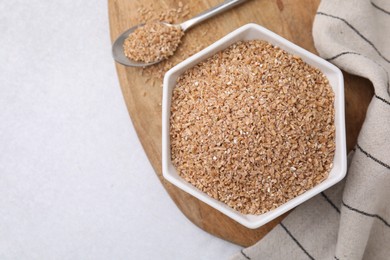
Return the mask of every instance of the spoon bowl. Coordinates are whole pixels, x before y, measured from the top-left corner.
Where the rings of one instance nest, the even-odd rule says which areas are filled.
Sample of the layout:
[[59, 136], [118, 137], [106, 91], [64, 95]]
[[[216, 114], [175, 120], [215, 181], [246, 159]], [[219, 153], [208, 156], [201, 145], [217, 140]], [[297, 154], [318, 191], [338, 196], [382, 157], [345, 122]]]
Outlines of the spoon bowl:
[[121, 64], [126, 66], [137, 67], [143, 67], [155, 64], [159, 62], [161, 61], [157, 61], [152, 63], [148, 63], [136, 61], [132, 60], [125, 56], [124, 50], [123, 46], [124, 42], [129, 36], [132, 33], [138, 28], [144, 25], [145, 24], [139, 24], [137, 25], [132, 27], [121, 34], [115, 41], [112, 47], [112, 54], [115, 61]]
[[[119, 63], [126, 66], [137, 67], [144, 67], [152, 65], [160, 62], [165, 59], [163, 58], [161, 59], [156, 61], [147, 63], [145, 62], [139, 61], [135, 61], [130, 59], [125, 55], [123, 46], [125, 41], [129, 36], [131, 34], [137, 29], [145, 25], [144, 23], [132, 27], [124, 32], [117, 38], [112, 47], [112, 54], [115, 60]], [[184, 31], [181, 25], [171, 24], [164, 22], [159, 22], [167, 26], [180, 26], [182, 29]]]
[[[112, 47], [112, 54], [115, 61], [123, 65], [133, 67], [145, 67], [153, 65], [161, 62], [164, 58], [156, 61], [147, 63], [140, 61], [135, 61], [130, 59], [125, 55], [123, 46], [125, 41], [129, 36], [133, 32], [140, 27], [144, 26], [146, 24], [139, 24], [132, 27], [121, 34], [115, 41]], [[195, 25], [218, 14], [235, 6], [247, 0], [227, 0], [222, 3], [204, 12], [203, 12], [189, 20], [186, 21], [180, 24], [172, 24], [161, 22], [165, 25], [170, 26], [179, 26], [184, 32]]]

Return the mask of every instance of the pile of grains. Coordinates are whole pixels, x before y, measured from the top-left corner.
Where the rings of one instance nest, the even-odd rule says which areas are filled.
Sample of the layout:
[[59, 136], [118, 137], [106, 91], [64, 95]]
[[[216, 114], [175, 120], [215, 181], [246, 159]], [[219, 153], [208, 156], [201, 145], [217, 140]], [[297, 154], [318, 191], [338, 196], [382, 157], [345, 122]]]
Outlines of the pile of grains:
[[179, 45], [184, 34], [180, 26], [171, 26], [157, 21], [147, 22], [144, 26], [138, 28], [132, 33], [129, 36], [124, 42], [123, 46], [125, 55], [129, 58], [136, 61], [140, 61], [148, 63], [158, 61], [167, 58], [173, 54]]
[[243, 214], [261, 214], [273, 209], [301, 194], [326, 179], [332, 166], [335, 148], [334, 103], [334, 95], [326, 77], [317, 69], [312, 67], [300, 59], [264, 41], [255, 41], [239, 42], [183, 73], [179, 78], [173, 92], [170, 123], [171, 155], [172, 161], [180, 176], [199, 189]]
[[[151, 66], [144, 68], [139, 68], [145, 80], [145, 83], [150, 83], [151, 85], [162, 84], [162, 79], [167, 71], [175, 65], [204, 48], [207, 45], [217, 39], [223, 36], [223, 35], [218, 28], [213, 28], [209, 29], [205, 28], [205, 24], [201, 24], [195, 28], [193, 28], [191, 33], [182, 38], [182, 42], [177, 49], [174, 55], [163, 61]], [[146, 23], [158, 20], [159, 21], [163, 21], [172, 24], [178, 24], [182, 22], [195, 14], [196, 14], [196, 3], [191, 1], [184, 4], [180, 1], [174, 6], [167, 8], [163, 8], [159, 5], [155, 7], [155, 2], [148, 5], [140, 5], [136, 10], [138, 15], [133, 18], [132, 24]], [[198, 41], [194, 34], [197, 30], [201, 31], [202, 41]]]

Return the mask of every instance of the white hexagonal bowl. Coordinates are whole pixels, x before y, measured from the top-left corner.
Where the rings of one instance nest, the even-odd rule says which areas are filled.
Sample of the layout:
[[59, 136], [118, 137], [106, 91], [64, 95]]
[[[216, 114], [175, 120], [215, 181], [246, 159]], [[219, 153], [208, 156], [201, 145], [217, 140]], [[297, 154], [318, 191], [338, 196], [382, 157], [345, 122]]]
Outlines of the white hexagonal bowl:
[[[340, 70], [336, 66], [292, 43], [287, 40], [263, 27], [256, 24], [247, 24], [230, 33], [201, 51], [188, 58], [168, 71], [165, 75], [163, 85], [162, 124], [162, 156], [163, 176], [171, 183], [233, 219], [243, 225], [249, 228], [257, 228], [263, 225], [327, 189], [341, 180], [345, 177], [347, 164], [344, 110], [344, 91], [343, 76]], [[171, 161], [170, 136], [170, 112], [172, 92], [176, 84], [176, 80], [183, 72], [236, 42], [243, 40], [253, 40], [258, 39], [264, 40], [302, 58], [307, 63], [319, 69], [326, 75], [335, 94], [335, 104], [336, 148], [333, 166], [327, 179], [311, 189], [273, 210], [261, 215], [245, 215], [229, 207], [225, 204], [212, 198], [180, 177], [177, 172]]]

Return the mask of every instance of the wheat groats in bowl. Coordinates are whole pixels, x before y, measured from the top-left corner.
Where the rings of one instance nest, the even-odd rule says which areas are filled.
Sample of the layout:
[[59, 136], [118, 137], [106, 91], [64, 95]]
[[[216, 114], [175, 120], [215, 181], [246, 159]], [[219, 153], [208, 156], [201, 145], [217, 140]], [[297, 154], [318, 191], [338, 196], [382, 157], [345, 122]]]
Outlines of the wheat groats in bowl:
[[346, 166], [343, 85], [342, 73], [335, 66], [289, 42], [264, 28], [253, 23], [240, 28], [171, 69], [164, 78], [163, 113], [163, 175], [167, 180], [247, 227], [257, 228], [340, 181], [345, 176]]

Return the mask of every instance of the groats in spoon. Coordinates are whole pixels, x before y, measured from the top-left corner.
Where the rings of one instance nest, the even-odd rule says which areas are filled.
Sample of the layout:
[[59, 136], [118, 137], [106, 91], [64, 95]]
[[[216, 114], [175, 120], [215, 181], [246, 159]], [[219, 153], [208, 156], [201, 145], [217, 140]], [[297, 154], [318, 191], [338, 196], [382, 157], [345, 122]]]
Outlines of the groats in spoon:
[[150, 63], [168, 58], [170, 56], [174, 53], [181, 42], [181, 39], [184, 34], [180, 26], [176, 26], [158, 21], [147, 22], [144, 26], [139, 27], [133, 32], [129, 36], [124, 42], [123, 47], [125, 56], [130, 60]]
[[[125, 55], [125, 50], [124, 46], [127, 39], [130, 38], [129, 40], [135, 40], [138, 37], [134, 37], [135, 39], [131, 39], [130, 35], [135, 32], [136, 33], [140, 33], [141, 27], [146, 25], [144, 24], [140, 24], [131, 28], [124, 32], [117, 38], [112, 47], [112, 51], [114, 59], [119, 63], [126, 66], [139, 67], [146, 67], [160, 62], [171, 55], [152, 55], [149, 57], [158, 57], [157, 60], [145, 62], [146, 61], [138, 61], [131, 59], [129, 59], [126, 55], [137, 58], [134, 52], [134, 56], [128, 53], [129, 49], [127, 49]], [[183, 33], [192, 27], [207, 19], [208, 19], [233, 7], [246, 1], [247, 0], [227, 0], [222, 3], [196, 16], [195, 17], [180, 24], [170, 24], [161, 22], [162, 25], [181, 29], [182, 34]], [[125, 44], [130, 44], [129, 48], [137, 45], [136, 44], [128, 42]], [[172, 55], [176, 49], [167, 51], [167, 53]], [[136, 52], [137, 48], [132, 51]], [[176, 45], [175, 48], [177, 48], [179, 44]]]

